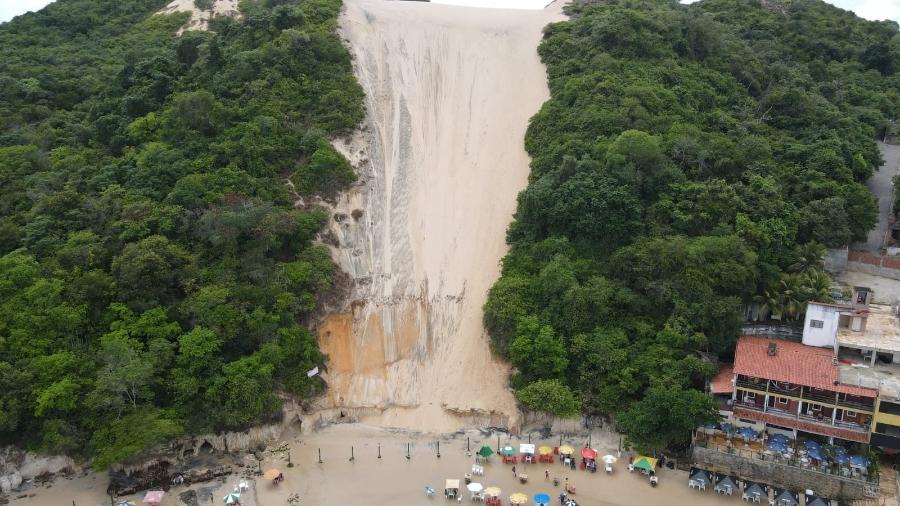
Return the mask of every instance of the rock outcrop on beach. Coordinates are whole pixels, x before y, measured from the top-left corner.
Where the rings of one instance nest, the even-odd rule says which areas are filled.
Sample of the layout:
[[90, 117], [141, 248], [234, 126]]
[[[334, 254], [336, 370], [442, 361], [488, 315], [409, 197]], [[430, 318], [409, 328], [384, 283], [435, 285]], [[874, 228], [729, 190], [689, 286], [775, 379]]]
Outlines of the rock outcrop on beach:
[[335, 309], [318, 327], [320, 347], [330, 357], [325, 378], [330, 386], [324, 406], [381, 413], [361, 418], [391, 426], [438, 431], [473, 424], [516, 426], [518, 417], [514, 399], [507, 386], [508, 367], [493, 358], [481, 320], [487, 290], [499, 275], [499, 261], [506, 251], [505, 232], [515, 208], [516, 194], [526, 185], [530, 162], [522, 143], [528, 120], [548, 97], [545, 71], [535, 51], [543, 26], [561, 16], [555, 6], [542, 11], [477, 9], [422, 3], [348, 0], [339, 25], [355, 60], [356, 76], [366, 92], [367, 121], [355, 137], [336, 143], [358, 168], [359, 184], [338, 198], [327, 235], [335, 260], [353, 281], [346, 305]]

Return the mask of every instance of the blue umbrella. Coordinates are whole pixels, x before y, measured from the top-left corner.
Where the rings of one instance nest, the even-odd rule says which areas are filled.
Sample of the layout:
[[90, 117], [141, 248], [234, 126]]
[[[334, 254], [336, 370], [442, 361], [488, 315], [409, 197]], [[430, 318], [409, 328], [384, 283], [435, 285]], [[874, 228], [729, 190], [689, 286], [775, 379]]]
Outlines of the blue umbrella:
[[834, 445], [833, 450], [836, 455], [847, 455], [847, 450], [843, 447], [839, 446], [835, 446]]
[[776, 433], [770, 436], [769, 440], [775, 442], [779, 443], [786, 444], [789, 442], [789, 438], [785, 435]]
[[544, 505], [548, 505], [550, 502], [550, 497], [548, 494], [544, 493], [538, 493], [533, 496], [533, 498], [536, 504]]
[[754, 439], [758, 436], [758, 432], [748, 427], [741, 427], [737, 432], [740, 436], [746, 440]]
[[810, 448], [807, 454], [808, 457], [812, 459], [819, 460], [824, 460], [823, 456], [818, 448]]
[[819, 443], [816, 442], [812, 440], [804, 440], [802, 444], [808, 449], [819, 449], [820, 447]]
[[841, 465], [845, 464], [849, 461], [849, 457], [845, 454], [839, 454], [839, 453], [835, 455], [834, 459], [835, 463]]
[[767, 445], [769, 449], [779, 453], [783, 453], [787, 451], [787, 447], [782, 443], [778, 442], [771, 442]]
[[725, 423], [721, 425], [721, 430], [724, 432], [732, 432], [733, 430], [733, 425], [729, 423]]
[[850, 455], [849, 458], [849, 462], [853, 465], [859, 467], [867, 467], [869, 464], [868, 459], [861, 455]]

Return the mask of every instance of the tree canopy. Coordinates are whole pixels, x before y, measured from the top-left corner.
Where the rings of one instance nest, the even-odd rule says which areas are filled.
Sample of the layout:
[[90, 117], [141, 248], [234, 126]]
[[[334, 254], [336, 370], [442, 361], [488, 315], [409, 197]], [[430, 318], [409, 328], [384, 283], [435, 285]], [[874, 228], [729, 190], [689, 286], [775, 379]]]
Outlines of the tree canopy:
[[705, 0], [688, 6], [664, 0], [611, 0], [603, 2], [577, 2], [569, 8], [572, 19], [547, 26], [539, 52], [548, 69], [551, 98], [531, 120], [524, 144], [532, 158], [529, 186], [519, 196], [516, 217], [507, 234], [511, 250], [503, 261], [502, 275], [490, 292], [483, 316], [496, 350], [508, 357], [517, 369], [512, 381], [526, 406], [546, 381], [557, 381], [574, 392], [584, 414], [612, 416], [637, 445], [654, 449], [687, 443], [689, 428], [709, 419], [716, 407], [699, 392], [715, 369], [712, 357], [732, 354], [747, 305], [756, 304], [776, 318], [798, 319], [807, 301], [828, 299], [830, 280], [819, 268], [824, 246], [835, 248], [864, 238], [877, 219], [876, 201], [863, 184], [882, 160], [874, 140], [899, 113], [900, 36], [896, 22], [869, 22], [820, 1]]
[[329, 145], [329, 137], [351, 131], [363, 117], [362, 92], [352, 74], [350, 58], [335, 31], [341, 0], [241, 1], [241, 18], [214, 17], [208, 32], [175, 33], [186, 22], [187, 14], [158, 15], [166, 0], [57, 0], [42, 10], [0, 25], [0, 386], [0, 440], [39, 450], [89, 456], [100, 469], [178, 434], [241, 428], [280, 415], [279, 393], [311, 397], [324, 386], [304, 373], [323, 360], [306, 324], [324, 290], [330, 289], [335, 269], [325, 248], [312, 242], [327, 216], [316, 207], [296, 207], [288, 179], [302, 195], [330, 195], [354, 180], [350, 164]]

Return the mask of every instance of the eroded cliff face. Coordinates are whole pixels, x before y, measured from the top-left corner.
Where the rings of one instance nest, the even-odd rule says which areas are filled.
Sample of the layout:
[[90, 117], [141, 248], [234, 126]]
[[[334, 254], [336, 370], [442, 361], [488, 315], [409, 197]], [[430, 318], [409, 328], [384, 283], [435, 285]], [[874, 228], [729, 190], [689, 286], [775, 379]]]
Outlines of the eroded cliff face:
[[377, 410], [381, 415], [364, 417], [368, 421], [421, 430], [450, 430], [472, 424], [516, 426], [519, 415], [508, 385], [508, 367], [492, 358], [482, 322], [482, 308], [488, 290], [499, 275], [499, 261], [506, 252], [505, 231], [512, 218], [518, 192], [526, 186], [529, 160], [522, 144], [528, 120], [549, 96], [544, 68], [536, 53], [543, 26], [561, 17], [558, 6], [541, 11], [480, 9], [411, 2], [388, 2], [381, 0], [348, 0], [339, 27], [355, 59], [355, 72], [366, 93], [367, 121], [355, 138], [336, 144], [358, 166], [359, 183], [338, 199], [329, 231], [334, 259], [353, 281], [349, 301], [319, 324], [320, 348], [330, 356], [326, 375], [330, 390], [323, 407]]

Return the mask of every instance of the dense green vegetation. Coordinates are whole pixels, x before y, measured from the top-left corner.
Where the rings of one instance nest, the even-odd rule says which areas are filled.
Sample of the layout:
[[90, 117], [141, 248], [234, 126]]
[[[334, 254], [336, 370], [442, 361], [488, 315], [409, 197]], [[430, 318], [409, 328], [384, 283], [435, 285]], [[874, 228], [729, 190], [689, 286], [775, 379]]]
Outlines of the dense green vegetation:
[[[807, 300], [828, 297], [829, 278], [818, 270], [820, 249], [862, 239], [877, 220], [875, 199], [862, 184], [881, 161], [874, 138], [900, 108], [900, 37], [896, 23], [865, 21], [817, 0], [767, 1], [768, 8], [756, 0], [707, 0], [688, 6], [664, 0], [612, 0], [572, 7], [573, 19], [547, 27], [539, 52], [549, 71], [551, 98], [531, 122], [525, 146], [533, 158], [529, 187], [520, 194], [515, 221], [507, 234], [511, 249], [485, 307], [485, 321], [497, 350], [507, 356], [518, 370], [512, 380], [525, 403], [550, 380], [559, 380], [577, 397], [585, 414], [612, 416], [637, 445], [650, 449], [684, 444], [692, 427], [715, 416], [714, 403], [700, 391], [714, 370], [714, 357], [731, 354], [744, 317], [743, 307], [754, 304], [776, 317], [797, 318]], [[567, 397], [553, 388], [554, 401]]]
[[327, 217], [322, 210], [294, 207], [295, 196], [284, 183], [289, 177], [301, 194], [333, 192], [354, 178], [348, 163], [327, 143], [327, 137], [353, 128], [362, 117], [361, 90], [353, 78], [349, 56], [334, 31], [341, 0], [263, 0], [242, 2], [242, 18], [213, 20], [211, 32], [175, 34], [187, 15], [155, 16], [165, 0], [58, 0], [45, 9], [0, 26], [0, 441], [42, 450], [93, 456], [100, 468], [177, 434], [244, 427], [280, 414], [279, 392], [309, 397], [323, 386], [304, 374], [322, 358], [304, 322], [317, 307], [317, 296], [330, 286], [334, 267], [326, 250], [310, 242]]

